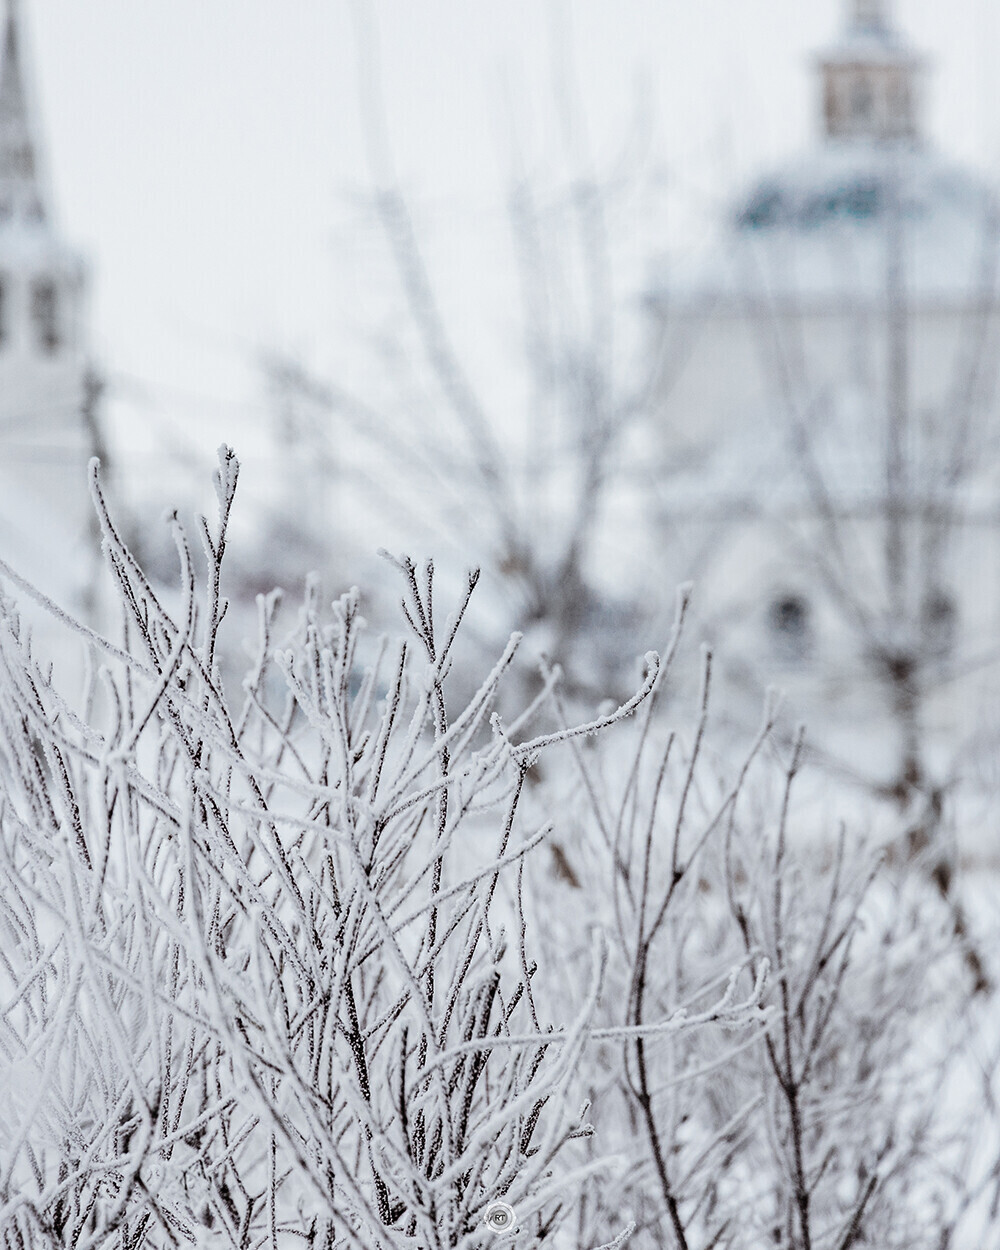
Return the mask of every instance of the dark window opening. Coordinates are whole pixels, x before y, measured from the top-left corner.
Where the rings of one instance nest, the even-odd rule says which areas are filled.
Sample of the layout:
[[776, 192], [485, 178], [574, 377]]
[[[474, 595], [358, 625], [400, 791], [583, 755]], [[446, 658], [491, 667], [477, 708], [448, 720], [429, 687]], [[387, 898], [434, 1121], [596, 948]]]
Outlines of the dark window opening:
[[891, 106], [898, 126], [909, 130], [909, 120], [912, 110], [912, 102], [910, 96], [909, 83], [906, 77], [902, 75], [894, 75], [891, 80], [890, 91]]
[[812, 648], [812, 633], [809, 604], [802, 596], [795, 594], [785, 594], [775, 599], [770, 606], [769, 623], [773, 639], [781, 656], [787, 659], [801, 660], [807, 657]]
[[58, 292], [55, 283], [48, 279], [39, 279], [32, 285], [31, 314], [37, 345], [45, 354], [54, 354], [61, 345]]
[[855, 81], [851, 94], [851, 112], [856, 121], [863, 124], [869, 123], [873, 114], [875, 100], [871, 82], [865, 77], [861, 77]]
[[833, 134], [836, 128], [837, 116], [837, 94], [835, 84], [832, 78], [828, 76], [825, 85], [823, 101], [824, 115], [827, 134]]
[[5, 162], [10, 175], [19, 180], [29, 181], [35, 177], [36, 171], [36, 162], [34, 149], [30, 142], [15, 143], [7, 148], [5, 152]]
[[882, 195], [882, 186], [876, 181], [856, 183], [843, 189], [841, 200], [843, 210], [847, 216], [858, 218], [868, 218], [876, 215], [881, 207]]
[[941, 657], [948, 655], [953, 650], [957, 621], [957, 610], [953, 600], [946, 592], [938, 591], [930, 595], [925, 602], [923, 612], [923, 631], [926, 644], [931, 654]]
[[744, 207], [737, 215], [737, 226], [741, 228], [758, 229], [778, 224], [784, 213], [785, 206], [784, 197], [780, 189], [769, 185], [765, 185], [758, 188]]
[[756, 191], [737, 215], [736, 224], [741, 229], [763, 229], [788, 224], [804, 229], [811, 229], [835, 219], [865, 221], [879, 217], [886, 207], [887, 193], [883, 180], [871, 177], [860, 177], [852, 181], [823, 187], [795, 197], [773, 186], [763, 186]]

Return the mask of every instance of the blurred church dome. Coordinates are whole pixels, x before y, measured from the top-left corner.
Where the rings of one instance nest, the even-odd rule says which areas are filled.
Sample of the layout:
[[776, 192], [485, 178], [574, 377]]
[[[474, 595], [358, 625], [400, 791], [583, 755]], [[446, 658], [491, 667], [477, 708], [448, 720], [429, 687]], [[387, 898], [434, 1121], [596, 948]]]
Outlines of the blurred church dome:
[[1000, 215], [1000, 199], [984, 179], [938, 152], [926, 141], [921, 117], [925, 61], [892, 25], [884, 0], [854, 0], [841, 37], [817, 58], [822, 142], [753, 179], [735, 198], [724, 241], [705, 265], [670, 283], [689, 297], [750, 296], [784, 300], [877, 299], [886, 294], [887, 238], [896, 230], [902, 287], [909, 296], [950, 302], [991, 281]]
[[[664, 356], [686, 362], [678, 373], [669, 438], [680, 451], [672, 491], [689, 511], [742, 505], [749, 512], [811, 509], [816, 484], [801, 466], [804, 439], [813, 469], [838, 507], [871, 508], [884, 491], [887, 385], [897, 350], [910, 417], [906, 451], [910, 486], [929, 499], [940, 484], [941, 466], [953, 460], [954, 422], [943, 417], [985, 404], [990, 353], [1000, 304], [1000, 198], [985, 179], [936, 150], [926, 137], [921, 114], [926, 61], [893, 25], [886, 0], [849, 0], [840, 38], [815, 58], [821, 141], [757, 176], [733, 197], [723, 231], [711, 251], [655, 283], [648, 300], [664, 335]], [[951, 493], [978, 507], [992, 506], [997, 475], [984, 469]], [[894, 349], [893, 325], [901, 317], [907, 329]]]
[[723, 265], [701, 275], [706, 287], [748, 293], [757, 286], [773, 295], [876, 297], [886, 289], [886, 245], [888, 232], [898, 227], [905, 291], [923, 297], [965, 297], [984, 277], [997, 241], [998, 199], [988, 184], [974, 173], [924, 146], [891, 147], [862, 139], [831, 142], [759, 177], [737, 201], [732, 222], [733, 229]]

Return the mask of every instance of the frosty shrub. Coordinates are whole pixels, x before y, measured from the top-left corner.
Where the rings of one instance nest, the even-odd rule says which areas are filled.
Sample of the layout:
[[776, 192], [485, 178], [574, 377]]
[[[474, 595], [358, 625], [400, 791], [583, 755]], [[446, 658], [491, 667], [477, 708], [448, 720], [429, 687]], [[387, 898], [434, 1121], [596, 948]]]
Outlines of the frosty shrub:
[[[794, 847], [792, 793], [799, 755], [779, 759], [769, 714], [742, 763], [716, 759], [708, 746], [709, 662], [692, 732], [670, 727], [679, 709], [664, 693], [683, 611], [662, 665], [651, 651], [634, 697], [584, 725], [564, 722], [557, 671], [545, 670], [535, 701], [505, 724], [494, 707], [518, 644], [516, 635], [457, 712], [448, 705], [474, 575], [442, 625], [431, 567], [398, 560], [405, 642], [367, 639], [354, 590], [328, 608], [310, 588], [289, 636], [279, 636], [279, 593], [260, 597], [257, 652], [237, 698], [222, 689], [218, 657], [226, 535], [239, 466], [224, 447], [216, 477], [219, 524], [199, 523], [208, 579], [198, 584], [184, 527], [171, 518], [180, 576], [171, 606], [156, 595], [107, 514], [95, 462], [91, 481], [123, 627], [117, 645], [50, 609], [91, 651], [90, 676], [79, 708], [58, 691], [13, 602], [0, 603], [0, 1219], [4, 1248], [154, 1246], [419, 1248], [656, 1246], [943, 1247], [987, 1205], [999, 1168], [992, 1094], [997, 1061], [972, 1013], [954, 929], [923, 877], [893, 882], [843, 839], [830, 864], [811, 863]], [[971, 1110], [967, 1123], [940, 1113], [950, 1100]], [[979, 1085], [962, 1085], [974, 1041]]]
[[[490, 710], [518, 641], [514, 637], [465, 708], [450, 715], [444, 690], [459, 628], [476, 577], [443, 628], [433, 605], [433, 572], [400, 560], [408, 641], [364, 648], [356, 591], [342, 597], [330, 616], [310, 593], [291, 636], [274, 646], [278, 593], [259, 599], [259, 650], [235, 706], [222, 691], [216, 652], [226, 602], [219, 587], [238, 464], [225, 448], [215, 477], [220, 523], [200, 522], [208, 582], [198, 590], [185, 529], [171, 518], [179, 565], [179, 611], [167, 611], [115, 529], [92, 465], [92, 485], [125, 627], [121, 647], [61, 618], [89, 643], [95, 664], [82, 711], [59, 696], [12, 603], [3, 602], [0, 686], [2, 793], [0, 1228], [7, 1246], [275, 1245], [469, 1247], [494, 1244], [498, 1200], [515, 1211], [517, 1245], [550, 1244], [591, 1178], [615, 1163], [599, 1148], [581, 1159], [566, 1148], [592, 1132], [579, 1091], [583, 1050], [633, 1033], [594, 1025], [608, 950], [596, 929], [582, 977], [548, 1004], [531, 992], [539, 961], [559, 962], [559, 950], [540, 948], [522, 920], [523, 869], [551, 833], [520, 814], [526, 774], [542, 753], [563, 740], [613, 727], [650, 696], [659, 667], [651, 652], [643, 685], [626, 705], [588, 725], [529, 736], [528, 726], [551, 692], [506, 727]], [[740, 1001], [725, 993], [703, 1015], [737, 1025], [755, 1016], [759, 986]], [[693, 1028], [683, 1016], [651, 1022], [650, 1034]]]
[[[771, 703], [741, 762], [711, 749], [710, 699], [711, 655], [706, 652], [699, 703], [677, 727], [678, 706], [661, 706], [686, 607], [684, 595], [654, 691], [629, 726], [597, 750], [573, 740], [561, 749], [568, 758], [538, 787], [546, 807], [561, 793], [550, 877], [530, 881], [528, 911], [543, 949], [563, 949], [565, 966], [580, 970], [586, 947], [581, 915], [611, 935], [606, 988], [594, 1023], [629, 1031], [586, 1051], [580, 1060], [598, 1136], [583, 1147], [627, 1150], [632, 1165], [621, 1178], [593, 1177], [575, 1211], [576, 1246], [596, 1245], [627, 1217], [637, 1222], [630, 1250], [783, 1247], [787, 1250], [979, 1247], [997, 1230], [1000, 1165], [995, 1097], [998, 1072], [996, 1005], [973, 974], [947, 902], [919, 865], [889, 866], [828, 816], [829, 794], [795, 803], [803, 733], [786, 749], [774, 733], [778, 707]], [[762, 1027], [732, 1030], [724, 1018], [704, 1020], [704, 1011], [723, 985], [727, 996], [746, 997], [761, 986]], [[649, 1023], [683, 1011], [703, 1027], [651, 1035]], [[543, 982], [546, 1000], [553, 1001], [559, 986]]]

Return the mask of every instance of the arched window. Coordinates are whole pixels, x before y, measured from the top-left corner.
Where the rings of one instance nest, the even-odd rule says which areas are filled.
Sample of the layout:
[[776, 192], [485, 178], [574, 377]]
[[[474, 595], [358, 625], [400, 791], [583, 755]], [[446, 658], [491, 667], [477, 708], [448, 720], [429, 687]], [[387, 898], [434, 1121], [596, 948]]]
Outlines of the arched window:
[[62, 341], [58, 292], [55, 282], [48, 278], [39, 278], [33, 282], [31, 290], [31, 318], [35, 341], [39, 349], [46, 354], [53, 354], [58, 351]]
[[809, 605], [805, 598], [795, 593], [784, 593], [774, 599], [769, 608], [769, 627], [776, 651], [779, 657], [786, 660], [801, 661], [808, 657], [812, 648], [812, 630]]
[[957, 609], [954, 601], [948, 593], [937, 589], [929, 594], [923, 605], [923, 627], [925, 643], [931, 653], [940, 658], [948, 656], [953, 651], [957, 624]]
[[910, 136], [914, 133], [913, 116], [913, 104], [909, 77], [895, 72], [890, 79], [889, 98], [889, 106], [891, 117], [891, 127], [894, 135]]
[[852, 113], [855, 120], [862, 125], [867, 124], [871, 119], [874, 103], [874, 95], [871, 83], [867, 76], [861, 75], [855, 81], [852, 92]]

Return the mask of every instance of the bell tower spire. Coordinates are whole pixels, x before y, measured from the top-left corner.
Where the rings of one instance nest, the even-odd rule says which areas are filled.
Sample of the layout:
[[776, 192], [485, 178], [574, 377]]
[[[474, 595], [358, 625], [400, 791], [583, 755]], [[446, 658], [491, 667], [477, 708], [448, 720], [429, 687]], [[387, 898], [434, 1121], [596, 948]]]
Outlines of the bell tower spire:
[[881, 143], [919, 143], [922, 137], [919, 115], [921, 77], [925, 61], [910, 48], [892, 24], [888, 0], [849, 0], [846, 25], [838, 42], [819, 58], [822, 93], [822, 121], [825, 138], [832, 140], [858, 140]]
[[[52, 223], [40, 131], [34, 105], [32, 68], [26, 36], [27, 0], [0, 0], [0, 552], [28, 552], [20, 567], [48, 593], [83, 604], [89, 572], [91, 506], [87, 484], [87, 462], [92, 451], [92, 431], [88, 423], [88, 350], [85, 330], [86, 267], [77, 253], [65, 244]], [[56, 569], [68, 567], [79, 581], [72, 585]]]
[[28, 101], [23, 60], [23, 39], [18, 0], [6, 0], [2, 48], [0, 48], [0, 222], [13, 217], [31, 221], [44, 221], [46, 214], [39, 181], [37, 140]]

